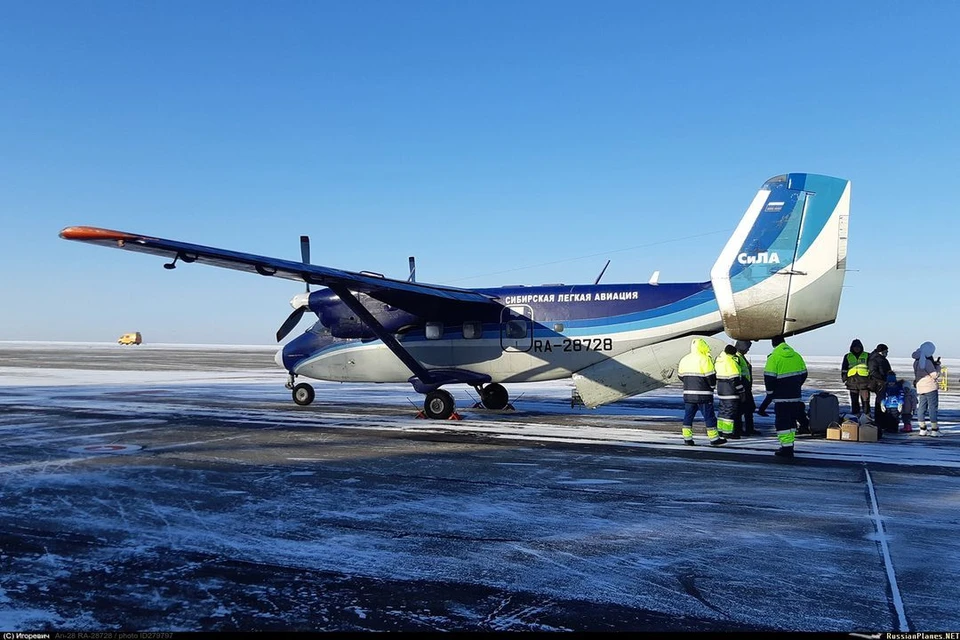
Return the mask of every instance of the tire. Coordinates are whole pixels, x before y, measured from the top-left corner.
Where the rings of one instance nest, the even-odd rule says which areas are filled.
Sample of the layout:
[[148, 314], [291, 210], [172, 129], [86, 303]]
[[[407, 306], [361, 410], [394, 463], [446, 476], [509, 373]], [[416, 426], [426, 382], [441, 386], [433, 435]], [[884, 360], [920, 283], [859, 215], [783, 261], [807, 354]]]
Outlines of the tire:
[[506, 389], [500, 384], [495, 383], [486, 385], [482, 390], [481, 395], [481, 401], [484, 407], [491, 410], [500, 410], [507, 407], [509, 399], [509, 395]]
[[424, 413], [429, 419], [445, 420], [451, 417], [455, 408], [455, 403], [451, 394], [441, 388], [427, 394], [424, 403]]
[[304, 406], [310, 405], [315, 400], [315, 392], [312, 386], [306, 383], [301, 383], [294, 386], [292, 392], [292, 396], [294, 401], [297, 405]]

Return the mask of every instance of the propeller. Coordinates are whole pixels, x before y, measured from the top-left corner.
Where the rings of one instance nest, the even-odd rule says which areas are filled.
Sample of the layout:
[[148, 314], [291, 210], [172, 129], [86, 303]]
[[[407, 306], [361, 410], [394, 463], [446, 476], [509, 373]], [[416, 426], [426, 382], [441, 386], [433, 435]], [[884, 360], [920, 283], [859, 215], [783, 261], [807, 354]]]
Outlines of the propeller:
[[[294, 310], [286, 319], [278, 330], [276, 336], [277, 342], [281, 341], [298, 325], [304, 314], [309, 308], [309, 302], [310, 286], [308, 281], [305, 285], [305, 293], [298, 294], [291, 299], [290, 303]], [[304, 264], [310, 264], [310, 241], [309, 236], [301, 235], [300, 239], [301, 257]]]
[[307, 307], [297, 307], [286, 319], [277, 332], [276, 336], [277, 342], [282, 341], [299, 323]]
[[[310, 241], [309, 236], [301, 235], [300, 240], [301, 251], [302, 261], [305, 264], [310, 264]], [[308, 294], [310, 290], [309, 285], [309, 281], [306, 284], [306, 291]]]

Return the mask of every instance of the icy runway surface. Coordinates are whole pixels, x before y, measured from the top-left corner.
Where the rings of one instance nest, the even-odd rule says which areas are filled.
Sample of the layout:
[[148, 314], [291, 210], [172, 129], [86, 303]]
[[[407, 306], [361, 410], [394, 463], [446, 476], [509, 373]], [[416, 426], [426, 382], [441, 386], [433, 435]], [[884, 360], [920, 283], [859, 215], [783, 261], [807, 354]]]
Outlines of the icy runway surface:
[[[421, 399], [409, 386], [318, 383], [314, 406], [294, 406], [270, 348], [255, 347], [0, 343], [0, 631], [66, 630], [665, 630], [956, 631], [960, 626], [955, 580], [960, 573], [960, 396], [956, 391], [957, 363], [948, 362], [953, 388], [940, 396], [942, 439], [890, 434], [878, 443], [837, 442], [800, 436], [794, 462], [776, 460], [772, 418], [757, 418], [764, 435], [710, 448], [698, 423], [696, 448], [679, 444], [680, 389], [669, 388], [596, 410], [570, 406], [570, 382], [507, 385], [516, 411], [473, 410], [472, 388], [452, 386], [463, 421], [416, 420]], [[807, 391], [832, 390], [848, 403], [839, 383], [839, 357], [812, 361]], [[907, 362], [891, 359], [896, 370], [907, 372]]]

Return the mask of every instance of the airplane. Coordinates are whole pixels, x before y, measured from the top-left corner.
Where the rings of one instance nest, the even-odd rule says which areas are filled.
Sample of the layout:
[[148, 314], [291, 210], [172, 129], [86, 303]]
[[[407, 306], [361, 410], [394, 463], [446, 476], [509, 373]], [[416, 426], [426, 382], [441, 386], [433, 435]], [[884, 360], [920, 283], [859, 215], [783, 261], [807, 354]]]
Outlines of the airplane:
[[280, 343], [310, 311], [318, 318], [309, 329], [282, 346], [274, 360], [289, 373], [286, 385], [297, 405], [310, 405], [316, 397], [313, 387], [298, 377], [338, 382], [409, 383], [424, 397], [423, 414], [430, 419], [457, 418], [454, 398], [444, 386], [466, 383], [478, 392], [483, 409], [500, 410], [510, 407], [507, 384], [572, 378], [583, 405], [593, 408], [677, 382], [676, 365], [689, 350], [692, 338], [704, 338], [717, 355], [726, 343], [714, 335], [724, 332], [730, 340], [756, 340], [795, 335], [833, 323], [837, 315], [846, 267], [851, 181], [809, 173], [787, 173], [764, 181], [716, 261], [706, 282], [661, 284], [658, 271], [645, 283], [607, 284], [553, 285], [466, 289], [416, 282], [414, 258], [410, 258], [410, 276], [404, 281], [377, 273], [348, 271], [310, 264], [308, 236], [301, 236], [301, 262], [292, 261], [95, 227], [76, 226], [63, 229], [59, 235], [64, 239], [161, 256], [170, 270], [179, 262], [204, 264], [306, 283], [306, 290], [291, 299], [293, 311], [276, 334]]

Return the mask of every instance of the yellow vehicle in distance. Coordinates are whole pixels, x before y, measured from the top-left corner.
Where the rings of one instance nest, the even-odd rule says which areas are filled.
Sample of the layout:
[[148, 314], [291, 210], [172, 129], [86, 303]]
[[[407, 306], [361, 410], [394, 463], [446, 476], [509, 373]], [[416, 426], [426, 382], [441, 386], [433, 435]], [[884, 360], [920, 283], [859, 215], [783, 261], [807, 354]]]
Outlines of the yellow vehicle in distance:
[[121, 336], [118, 340], [118, 344], [123, 345], [140, 345], [142, 342], [142, 337], [140, 332], [135, 332], [131, 333], [126, 333]]

